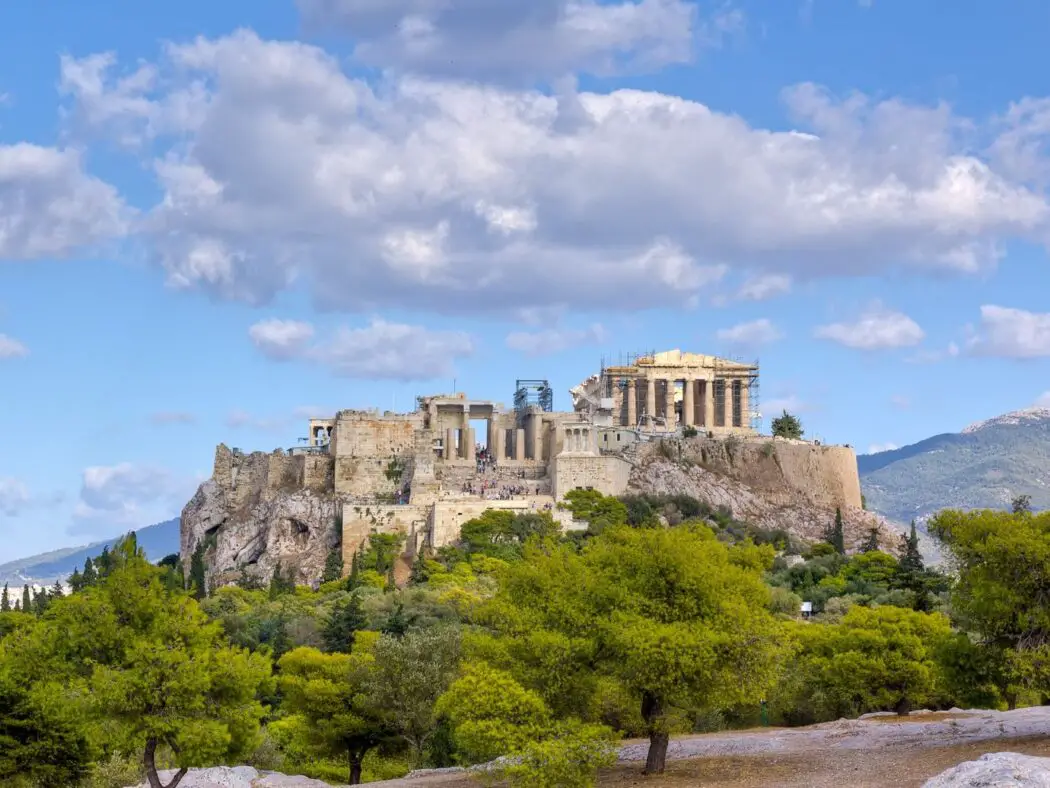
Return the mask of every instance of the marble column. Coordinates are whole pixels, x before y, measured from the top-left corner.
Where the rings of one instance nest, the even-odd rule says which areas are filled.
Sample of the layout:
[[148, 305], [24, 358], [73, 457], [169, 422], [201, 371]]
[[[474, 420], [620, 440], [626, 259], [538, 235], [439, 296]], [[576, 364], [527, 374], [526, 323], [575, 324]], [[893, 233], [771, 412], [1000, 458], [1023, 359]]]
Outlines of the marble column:
[[675, 381], [670, 379], [666, 381], [665, 404], [665, 414], [666, 424], [669, 429], [674, 429], [677, 423], [675, 411]]
[[724, 399], [725, 403], [724, 410], [724, 426], [729, 427], [733, 427], [733, 404], [734, 400], [733, 383], [732, 379], [726, 379], [724, 387]]
[[684, 382], [683, 399], [683, 409], [682, 424], [685, 426], [692, 426], [695, 421], [695, 406], [694, 393], [696, 384], [695, 380], [687, 378]]
[[626, 395], [628, 399], [627, 406], [627, 418], [628, 426], [633, 427], [637, 425], [637, 409], [636, 382], [633, 378], [627, 381]]
[[703, 380], [703, 412], [702, 423], [709, 431], [714, 425], [714, 400], [713, 396], [714, 390], [714, 383], [713, 379]]
[[443, 456], [446, 461], [454, 459], [458, 456], [456, 445], [456, 436], [457, 432], [456, 428], [447, 428], [446, 431], [445, 444]]
[[740, 394], [741, 404], [742, 426], [749, 429], [751, 425], [749, 410], [749, 396], [748, 379], [743, 379]]
[[498, 461], [502, 461], [507, 458], [506, 445], [506, 429], [499, 427], [494, 430], [493, 458]]
[[648, 423], [652, 425], [656, 416], [656, 382], [655, 378], [649, 377], [646, 381], [646, 415], [648, 418]]
[[468, 461], [473, 462], [476, 460], [476, 431], [472, 428], [468, 427], [462, 431], [463, 454], [463, 458]]
[[517, 428], [514, 433], [514, 459], [517, 461], [523, 461], [525, 458], [525, 430], [522, 428]]

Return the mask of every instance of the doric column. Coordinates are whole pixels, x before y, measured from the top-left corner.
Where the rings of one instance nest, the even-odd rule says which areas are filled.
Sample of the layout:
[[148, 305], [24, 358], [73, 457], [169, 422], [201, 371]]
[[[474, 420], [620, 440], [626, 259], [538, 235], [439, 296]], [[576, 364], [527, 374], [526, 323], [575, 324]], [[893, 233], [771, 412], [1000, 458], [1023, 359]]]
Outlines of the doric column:
[[627, 418], [628, 426], [634, 427], [637, 423], [637, 408], [636, 385], [636, 380], [632, 378], [627, 380], [627, 386], [626, 395], [628, 399], [627, 406]]
[[476, 437], [474, 429], [468, 427], [462, 431], [463, 455], [464, 460], [475, 461], [476, 457]]
[[690, 426], [694, 424], [695, 418], [695, 407], [694, 394], [696, 381], [691, 379], [684, 380], [683, 405], [683, 413], [682, 422], [684, 426]]
[[501, 427], [497, 427], [494, 431], [494, 435], [493, 458], [499, 462], [507, 458], [506, 447], [506, 430]]
[[742, 427], [750, 429], [751, 425], [749, 410], [749, 395], [748, 380], [743, 378], [740, 392], [741, 400]]
[[465, 430], [470, 428], [470, 408], [469, 404], [463, 404], [462, 423], [462, 428]]
[[656, 416], [656, 382], [654, 377], [648, 377], [646, 381], [646, 414], [648, 418], [648, 423], [652, 425]]
[[518, 461], [523, 461], [525, 458], [525, 430], [522, 428], [517, 428], [514, 433], [514, 459]]
[[724, 384], [724, 426], [729, 427], [733, 427], [733, 405], [734, 399], [732, 379], [727, 377]]
[[456, 442], [456, 428], [447, 428], [446, 432], [444, 454], [444, 460], [450, 460], [457, 457]]
[[711, 429], [714, 425], [714, 379], [703, 380], [703, 412], [702, 423], [707, 429]]
[[665, 400], [665, 413], [666, 425], [670, 428], [674, 428], [677, 424], [675, 413], [675, 381], [669, 379], [666, 381]]

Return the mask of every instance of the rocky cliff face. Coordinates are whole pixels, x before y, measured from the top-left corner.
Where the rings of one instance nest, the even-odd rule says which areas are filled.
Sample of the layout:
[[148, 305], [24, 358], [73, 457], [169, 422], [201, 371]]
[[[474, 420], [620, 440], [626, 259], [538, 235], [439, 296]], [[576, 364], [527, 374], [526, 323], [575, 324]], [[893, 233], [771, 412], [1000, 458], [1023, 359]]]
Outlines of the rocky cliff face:
[[342, 501], [325, 490], [331, 459], [323, 456], [289, 456], [283, 452], [242, 454], [221, 445], [216, 450], [215, 473], [211, 479], [203, 483], [181, 514], [180, 554], [188, 572], [193, 553], [203, 545], [209, 587], [235, 581], [243, 572], [265, 582], [271, 577], [277, 564], [294, 573], [299, 583], [310, 583], [321, 576], [328, 552], [341, 544], [340, 523]]
[[736, 518], [770, 530], [782, 529], [809, 542], [821, 540], [828, 526], [834, 522], [836, 508], [842, 512], [847, 549], [858, 549], [866, 542], [872, 528], [879, 529], [881, 546], [896, 550], [901, 534], [888, 520], [862, 509], [855, 455], [850, 447], [824, 446], [765, 438], [739, 439], [696, 438], [637, 445], [628, 456], [634, 465], [630, 476], [629, 493], [687, 494], [712, 505], [727, 507]]

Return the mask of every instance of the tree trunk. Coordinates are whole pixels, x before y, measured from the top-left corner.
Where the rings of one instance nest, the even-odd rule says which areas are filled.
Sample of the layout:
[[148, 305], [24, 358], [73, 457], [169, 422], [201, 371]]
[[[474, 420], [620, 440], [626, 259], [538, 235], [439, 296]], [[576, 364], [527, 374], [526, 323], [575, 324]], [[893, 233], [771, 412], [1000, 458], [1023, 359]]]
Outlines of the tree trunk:
[[650, 745], [643, 774], [661, 774], [665, 771], [666, 758], [669, 741], [669, 734], [659, 727], [663, 713], [663, 707], [659, 697], [647, 692], [643, 693], [641, 713], [648, 730]]
[[1017, 697], [1016, 693], [1009, 692], [1005, 694], [1008, 705], [1008, 710], [1012, 711], [1016, 709]]
[[362, 770], [363, 754], [350, 752], [348, 756], [349, 764], [349, 785], [357, 785], [361, 784]]
[[143, 761], [145, 767], [150, 788], [176, 788], [188, 772], [186, 767], [180, 768], [169, 784], [165, 786], [160, 780], [155, 761], [155, 755], [158, 742], [156, 738], [149, 738], [146, 743]]
[[894, 708], [894, 710], [898, 716], [908, 716], [911, 709], [911, 700], [905, 696], [900, 698]]

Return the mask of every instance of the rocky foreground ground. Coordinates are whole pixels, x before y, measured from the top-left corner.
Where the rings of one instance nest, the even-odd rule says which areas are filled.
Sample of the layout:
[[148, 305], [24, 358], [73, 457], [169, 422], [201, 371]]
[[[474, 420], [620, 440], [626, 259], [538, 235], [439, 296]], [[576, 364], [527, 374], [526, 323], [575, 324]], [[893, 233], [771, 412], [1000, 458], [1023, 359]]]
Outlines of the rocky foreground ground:
[[[804, 728], [751, 730], [680, 737], [670, 745], [668, 774], [660, 778], [643, 778], [639, 772], [648, 746], [643, 742], [628, 742], [620, 749], [620, 766], [601, 778], [600, 786], [645, 786], [649, 788], [682, 788], [699, 785], [739, 788], [776, 785], [785, 788], [872, 788], [891, 787], [965, 788], [980, 786], [1050, 788], [1050, 707], [1036, 707], [1006, 712], [984, 711], [918, 712], [904, 719], [891, 715], [869, 715], [858, 720], [843, 720]], [[322, 788], [326, 784], [306, 778], [260, 773], [246, 767], [193, 771], [179, 788]], [[377, 788], [474, 788], [478, 785], [464, 769], [418, 771], [400, 780], [370, 783]], [[994, 757], [980, 757], [1000, 750]]]

